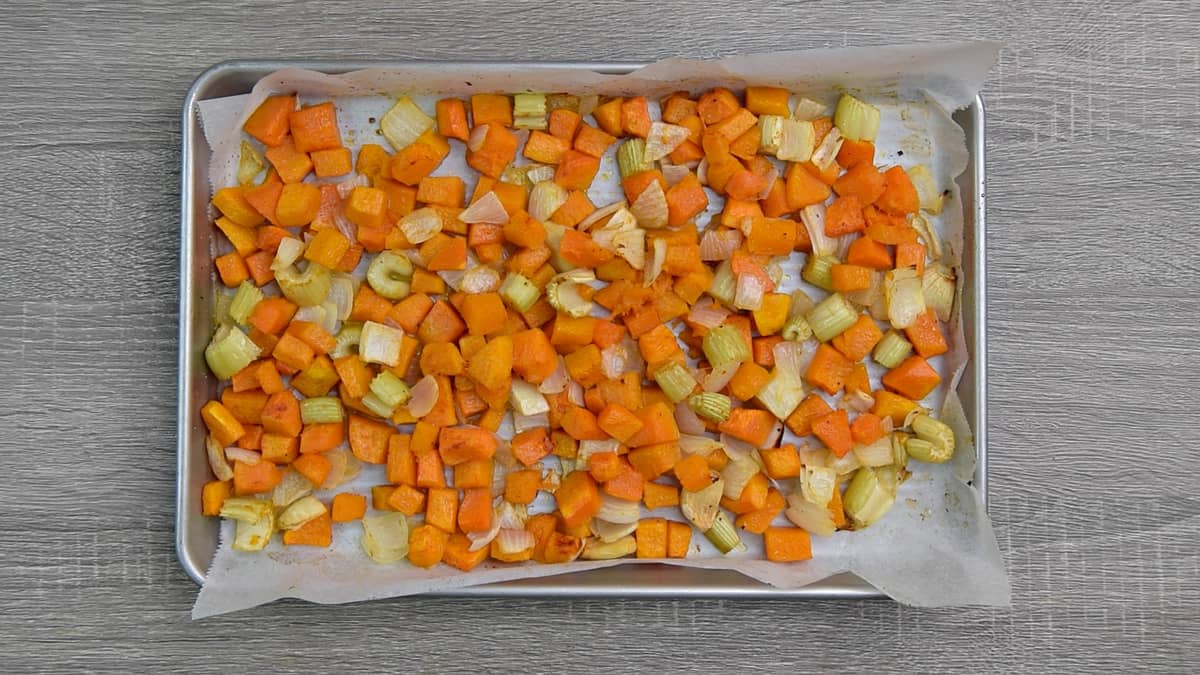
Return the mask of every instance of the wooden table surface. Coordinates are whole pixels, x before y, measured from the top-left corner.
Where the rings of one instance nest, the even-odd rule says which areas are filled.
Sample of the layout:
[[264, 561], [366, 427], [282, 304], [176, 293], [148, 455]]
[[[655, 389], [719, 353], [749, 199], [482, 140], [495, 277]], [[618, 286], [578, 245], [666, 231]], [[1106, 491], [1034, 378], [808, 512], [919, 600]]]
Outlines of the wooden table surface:
[[[88, 7], [11, 1], [0, 24], [0, 543], [0, 652], [5, 672], [37, 670], [370, 670], [785, 670], [1195, 670], [1200, 643], [1200, 505], [1197, 344], [1200, 338], [1195, 202], [1200, 184], [1200, 51], [1196, 2], [759, 2], [746, 4], [581, 2], [472, 4], [461, 0], [414, 0], [351, 8], [329, 3], [106, 3]], [[208, 64], [233, 58], [650, 60], [671, 55], [710, 56], [771, 49], [961, 39], [996, 38], [1007, 44], [987, 84], [991, 512], [1015, 589], [1012, 609], [911, 609], [886, 601], [498, 600], [410, 599], [331, 607], [286, 601], [206, 622], [188, 620], [197, 589], [176, 562], [173, 546], [180, 106], [189, 84]]]

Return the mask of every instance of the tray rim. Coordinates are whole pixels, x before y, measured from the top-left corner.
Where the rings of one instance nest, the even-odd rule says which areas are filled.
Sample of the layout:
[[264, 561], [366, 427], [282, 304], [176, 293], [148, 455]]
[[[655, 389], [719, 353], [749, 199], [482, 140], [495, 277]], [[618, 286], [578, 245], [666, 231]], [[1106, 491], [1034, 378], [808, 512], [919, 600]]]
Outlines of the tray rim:
[[[427, 70], [468, 65], [538, 69], [573, 68], [612, 74], [628, 73], [646, 64], [635, 62], [594, 61], [392, 60], [269, 60], [239, 59], [220, 62], [206, 69], [193, 82], [184, 97], [181, 118], [180, 227], [177, 408], [175, 549], [180, 565], [193, 581], [202, 586], [211, 560], [197, 560], [197, 552], [190, 548], [184, 534], [190, 510], [185, 503], [188, 477], [188, 442], [195, 417], [189, 369], [195, 356], [191, 336], [195, 327], [192, 298], [196, 282], [188, 252], [197, 232], [192, 216], [195, 206], [195, 157], [198, 126], [196, 105], [208, 86], [223, 77], [253, 73], [267, 73], [284, 68], [299, 68], [335, 74], [368, 68], [384, 68], [399, 65]], [[601, 583], [616, 570], [650, 569], [669, 566], [639, 565], [461, 588], [430, 594], [440, 596], [507, 597], [616, 597], [801, 598], [824, 599], [879, 598], [887, 597], [866, 582], [850, 574], [838, 575], [799, 589], [778, 589], [733, 572], [720, 574], [737, 577], [737, 582], [706, 586], [660, 583], [638, 585]], [[957, 114], [968, 114], [973, 132], [966, 140], [970, 156], [972, 209], [972, 300], [974, 315], [969, 366], [975, 384], [974, 403], [971, 410], [977, 461], [973, 483], [987, 508], [987, 467], [986, 223], [985, 160], [986, 118], [982, 94], [977, 94], [972, 103]], [[598, 583], [566, 582], [567, 577], [585, 577]], [[716, 576], [714, 571], [691, 570]]]

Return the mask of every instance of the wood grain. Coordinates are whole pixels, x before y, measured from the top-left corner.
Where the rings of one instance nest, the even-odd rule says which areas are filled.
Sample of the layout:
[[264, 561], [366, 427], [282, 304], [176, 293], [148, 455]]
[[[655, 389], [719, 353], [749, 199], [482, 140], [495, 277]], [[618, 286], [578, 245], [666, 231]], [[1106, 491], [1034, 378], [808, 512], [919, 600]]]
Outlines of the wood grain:
[[[5, 670], [298, 670], [544, 671], [552, 669], [661, 670], [1066, 670], [1194, 670], [1200, 642], [1200, 472], [1196, 471], [1200, 267], [1195, 252], [1195, 196], [1200, 177], [1195, 121], [1200, 111], [1200, 47], [1193, 38], [1200, 6], [1173, 2], [861, 2], [752, 2], [732, 13], [710, 3], [520, 2], [475, 6], [461, 0], [424, 0], [356, 6], [306, 0], [287, 3], [110, 3], [69, 9], [29, 2], [10, 2], [0, 27], [0, 290], [0, 532], [0, 638]], [[988, 141], [991, 511], [1015, 586], [1011, 610], [916, 610], [885, 602], [780, 602], [406, 599], [327, 608], [289, 601], [198, 624], [187, 619], [196, 589], [177, 566], [172, 548], [179, 108], [188, 84], [210, 63], [237, 57], [647, 60], [672, 55], [711, 56], [779, 48], [966, 38], [1000, 38], [1007, 46], [986, 87]]]

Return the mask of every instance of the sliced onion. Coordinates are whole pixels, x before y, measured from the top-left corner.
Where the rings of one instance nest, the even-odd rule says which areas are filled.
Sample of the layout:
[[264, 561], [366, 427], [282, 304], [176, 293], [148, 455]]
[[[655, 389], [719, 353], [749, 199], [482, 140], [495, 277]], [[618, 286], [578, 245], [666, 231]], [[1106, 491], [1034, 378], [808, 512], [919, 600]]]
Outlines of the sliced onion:
[[443, 229], [443, 224], [440, 216], [433, 208], [425, 207], [413, 211], [402, 218], [399, 225], [406, 238], [410, 243], [419, 244], [429, 240]]
[[691, 172], [689, 168], [685, 165], [669, 164], [664, 163], [661, 168], [663, 176], [668, 187], [674, 186]]
[[827, 450], [824, 465], [838, 472], [839, 475], [845, 475], [858, 469], [862, 466], [861, 462], [856, 454], [852, 452], [848, 452], [845, 456], [839, 457], [834, 452]]
[[644, 156], [645, 161], [652, 162], [667, 156], [685, 142], [692, 132], [686, 127], [658, 122], [652, 122], [646, 138]]
[[708, 375], [704, 378], [703, 387], [705, 391], [712, 392], [717, 392], [724, 388], [735, 375], [741, 364], [740, 362], [731, 362], [718, 367], [714, 367]]
[[731, 460], [721, 472], [722, 478], [725, 482], [723, 495], [731, 499], [738, 499], [746, 486], [750, 481], [760, 470], [759, 465], [748, 455], [732, 457]]
[[582, 385], [574, 380], [569, 380], [567, 387], [568, 400], [573, 404], [581, 407], [585, 405], [584, 391]]
[[530, 216], [539, 221], [547, 221], [567, 200], [569, 195], [567, 190], [551, 180], [535, 183], [529, 196], [528, 203], [528, 212]]
[[271, 265], [271, 269], [276, 271], [287, 268], [296, 262], [304, 252], [306, 245], [304, 241], [291, 237], [285, 237], [279, 242], [275, 257]]
[[513, 423], [514, 433], [521, 433], [528, 430], [538, 428], [549, 428], [549, 420], [548, 413], [541, 413], [530, 415], [523, 415], [513, 412]]
[[257, 465], [261, 460], [261, 455], [258, 451], [249, 450], [235, 446], [225, 448], [224, 455], [230, 462], [239, 461], [248, 465]]
[[370, 179], [364, 174], [356, 174], [350, 178], [346, 179], [335, 184], [338, 195], [341, 200], [347, 199], [356, 187], [370, 187]]
[[498, 506], [495, 512], [496, 519], [502, 529], [524, 529], [528, 515], [526, 505], [516, 505], [509, 502], [501, 502]]
[[556, 173], [556, 167], [542, 164], [535, 164], [528, 166], [525, 171], [526, 180], [529, 184], [534, 185], [552, 181]]
[[356, 291], [354, 279], [347, 275], [340, 274], [334, 276], [328, 298], [335, 306], [337, 320], [344, 321], [348, 318], [352, 310], [354, 297]]
[[798, 370], [803, 373], [807, 371], [816, 352], [821, 343], [814, 339], [810, 339], [801, 344], [795, 363]]
[[614, 439], [608, 439], [606, 440], [583, 440], [578, 442], [577, 454], [575, 459], [579, 462], [586, 463], [589, 458], [594, 454], [601, 453], [619, 453], [620, 443]]
[[885, 435], [868, 445], [857, 444], [853, 446], [853, 451], [863, 466], [872, 467], [891, 465], [895, 460], [890, 436]]
[[869, 411], [874, 405], [874, 398], [868, 392], [862, 391], [848, 392], [842, 397], [839, 403], [839, 407], [861, 413]]
[[687, 317], [688, 322], [711, 329], [721, 325], [731, 315], [728, 310], [713, 302], [710, 297], [704, 296], [692, 308]]
[[600, 208], [590, 214], [579, 223], [576, 227], [579, 231], [586, 232], [596, 223], [614, 214], [626, 206], [626, 202], [620, 201]]
[[798, 450], [802, 466], [826, 466], [828, 454], [824, 448], [811, 446], [805, 443]]
[[684, 401], [680, 401], [676, 406], [674, 413], [675, 420], [680, 432], [684, 434], [705, 434], [706, 428], [703, 422], [699, 417]]
[[408, 411], [412, 416], [419, 418], [428, 414], [433, 408], [439, 396], [439, 387], [436, 379], [431, 375], [427, 375], [411, 388], [411, 396], [407, 404]]
[[801, 211], [801, 220], [811, 241], [813, 255], [821, 256], [834, 255], [837, 251], [839, 241], [835, 238], [825, 234], [825, 207], [821, 203], [804, 207]]
[[[782, 420], [777, 419], [772, 429], [767, 436], [765, 442], [759, 447], [760, 449], [771, 448], [776, 446], [782, 434], [784, 425]], [[758, 453], [753, 453], [753, 457], [758, 457]]]
[[498, 196], [492, 190], [487, 193], [470, 205], [458, 215], [458, 219], [464, 223], [502, 225], [507, 223], [510, 217]]
[[818, 506], [827, 506], [833, 497], [833, 491], [837, 489], [837, 481], [838, 475], [833, 469], [826, 467], [805, 466], [800, 476], [801, 494], [805, 500]]
[[737, 309], [756, 311], [761, 308], [764, 296], [767, 290], [766, 285], [761, 278], [753, 274], [744, 273], [737, 276], [734, 305]]
[[784, 515], [794, 524], [817, 536], [828, 537], [833, 535], [836, 530], [836, 526], [831, 517], [827, 508], [813, 504], [805, 499], [801, 495], [793, 494], [787, 498], [788, 506]]
[[659, 229], [667, 226], [668, 220], [668, 204], [661, 184], [657, 181], [652, 181], [635, 200], [630, 209], [640, 226], [649, 229]]
[[757, 196], [758, 201], [767, 199], [771, 192], [775, 182], [779, 177], [778, 169], [772, 165], [772, 167], [765, 176], [766, 182], [764, 187]]
[[608, 379], [615, 379], [628, 372], [636, 372], [641, 370], [643, 365], [640, 354], [631, 340], [623, 340], [622, 342], [611, 345], [601, 350], [601, 362], [602, 370]]
[[566, 368], [564, 359], [559, 355], [557, 362], [557, 366], [554, 372], [543, 380], [538, 386], [538, 391], [544, 394], [557, 394], [562, 392], [567, 386], [570, 379]]
[[292, 469], [286, 469], [280, 481], [271, 492], [272, 503], [275, 507], [282, 508], [289, 506], [294, 502], [312, 493], [314, 486], [304, 475]]
[[884, 298], [887, 308], [888, 317], [894, 327], [903, 329], [911, 326], [926, 309], [921, 278], [917, 276], [915, 270], [910, 268], [890, 271], [886, 274], [884, 282]]
[[[643, 285], [648, 288], [653, 284], [660, 274], [664, 263], [667, 251], [667, 243], [665, 239], [660, 238], [653, 240], [652, 247], [652, 256], [646, 270]], [[761, 305], [761, 296], [759, 301]]]
[[460, 290], [469, 294], [478, 294], [496, 291], [499, 287], [501, 282], [499, 272], [485, 265], [476, 265], [465, 272], [460, 283]]
[[483, 145], [486, 139], [487, 134], [489, 130], [489, 125], [485, 124], [474, 127], [469, 137], [467, 143], [468, 149], [472, 152], [477, 152]]
[[700, 183], [707, 186], [707, 171], [708, 165], [707, 158], [702, 158], [696, 168], [697, 177]]
[[726, 228], [708, 229], [702, 237], [699, 246], [701, 259], [708, 262], [728, 260], [744, 240], [744, 234], [738, 230]]
[[533, 548], [536, 543], [536, 538], [533, 533], [523, 529], [517, 529], [501, 528], [495, 540], [496, 546], [501, 554], [508, 555], [513, 555]]
[[681, 433], [678, 443], [683, 454], [701, 454], [706, 455], [723, 447], [719, 441], [708, 436], [696, 435]]
[[591, 532], [604, 543], [610, 543], [618, 540], [635, 532], [637, 528], [637, 522], [627, 523], [614, 523], [594, 518], [590, 525]]
[[331, 215], [334, 224], [341, 234], [352, 242], [357, 240], [357, 226], [352, 223], [345, 215], [344, 208], [340, 205], [334, 209]]
[[361, 470], [361, 461], [356, 457], [343, 445], [324, 453], [325, 457], [331, 461], [331, 469], [325, 480], [320, 487], [325, 490], [333, 489], [355, 478]]
[[207, 436], [206, 441], [207, 458], [213, 474], [217, 479], [222, 481], [229, 480], [233, 477], [233, 470], [227, 461], [223, 447], [211, 436]]
[[639, 502], [615, 498], [605, 493], [602, 497], [602, 504], [595, 517], [611, 523], [620, 524], [636, 523], [640, 519], [641, 511]]

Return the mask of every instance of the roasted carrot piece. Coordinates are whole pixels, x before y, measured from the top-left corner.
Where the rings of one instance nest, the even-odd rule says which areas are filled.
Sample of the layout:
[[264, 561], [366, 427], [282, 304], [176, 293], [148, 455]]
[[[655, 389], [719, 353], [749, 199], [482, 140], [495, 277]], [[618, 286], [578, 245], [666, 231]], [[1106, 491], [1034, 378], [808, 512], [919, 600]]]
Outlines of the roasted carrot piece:
[[948, 346], [945, 338], [942, 333], [936, 316], [932, 309], [928, 309], [919, 315], [912, 325], [904, 329], [907, 338], [917, 353], [924, 358], [930, 358], [948, 352]]
[[883, 436], [883, 432], [882, 421], [880, 417], [871, 413], [860, 413], [850, 425], [851, 436], [856, 444], [868, 445], [874, 442]]
[[882, 332], [871, 317], [867, 313], [859, 316], [855, 324], [831, 340], [830, 344], [852, 362], [860, 361], [867, 356], [883, 336]]
[[756, 511], [766, 506], [770, 489], [770, 482], [763, 473], [755, 473], [747, 483], [736, 500], [725, 497], [721, 499], [721, 505], [736, 514], [741, 515]]
[[872, 413], [882, 418], [890, 418], [895, 426], [902, 426], [908, 414], [917, 409], [917, 403], [905, 397], [886, 390], [880, 390], [874, 393], [875, 402], [871, 410]]
[[255, 464], [250, 464], [240, 461], [233, 461], [233, 490], [235, 496], [242, 496], [267, 492], [275, 488], [283, 478], [283, 472], [271, 461], [260, 461]]
[[495, 453], [498, 446], [498, 442], [493, 434], [487, 430], [475, 427], [441, 428], [438, 438], [438, 450], [445, 466], [455, 466], [469, 460], [484, 459], [490, 459]]
[[392, 427], [385, 423], [377, 422], [364, 416], [351, 414], [348, 419], [348, 440], [353, 454], [359, 459], [365, 462], [375, 464], [384, 464], [387, 460], [389, 439], [393, 432]]
[[332, 522], [331, 515], [328, 510], [321, 515], [307, 522], [298, 528], [283, 532], [282, 540], [285, 545], [305, 545], [323, 547], [329, 547], [332, 543]]
[[837, 410], [817, 417], [812, 420], [812, 433], [840, 458], [851, 450], [853, 445], [847, 414], [845, 410]]
[[450, 536], [448, 533], [432, 525], [425, 524], [411, 530], [409, 534], [409, 562], [418, 567], [426, 568], [431, 567], [441, 561], [445, 553]]
[[507, 95], [499, 94], [475, 94], [470, 97], [470, 102], [473, 122], [476, 127], [495, 124], [505, 127], [511, 127], [513, 123], [512, 101]]
[[774, 562], [793, 562], [811, 559], [811, 541], [808, 532], [798, 527], [768, 527], [763, 534], [763, 539], [765, 554], [767, 559]]
[[779, 447], [760, 449], [759, 453], [763, 461], [766, 473], [769, 477], [777, 480], [798, 477], [802, 468], [798, 452], [795, 446], [788, 444]]
[[651, 510], [664, 507], [677, 506], [679, 503], [679, 492], [678, 488], [672, 485], [666, 485], [649, 481], [643, 482], [643, 495], [642, 499], [647, 508]]
[[936, 388], [941, 381], [940, 377], [924, 358], [919, 355], [914, 355], [909, 357], [894, 368], [885, 373], [881, 380], [884, 386], [914, 401], [918, 401], [924, 398]]
[[881, 210], [894, 215], [904, 215], [916, 212], [920, 207], [919, 196], [908, 174], [902, 167], [894, 166], [883, 173], [884, 187], [880, 195], [874, 202]]
[[636, 533], [637, 553], [637, 558], [667, 558], [668, 532], [667, 521], [662, 518], [646, 518], [638, 521]]
[[871, 163], [862, 162], [857, 164], [839, 177], [833, 184], [834, 191], [840, 196], [856, 196], [862, 205], [872, 204], [882, 195], [885, 189], [886, 181], [883, 174]]
[[469, 133], [465, 103], [460, 99], [449, 98], [439, 100], [435, 105], [438, 133], [448, 138], [455, 138], [464, 142], [468, 140]]
[[542, 482], [542, 476], [541, 471], [532, 469], [511, 471], [505, 475], [505, 500], [513, 504], [530, 504], [535, 500]]
[[752, 444], [757, 447], [765, 444], [776, 421], [774, 416], [769, 411], [746, 408], [737, 408], [732, 410], [728, 418], [719, 425], [720, 430], [734, 437]]
[[805, 374], [805, 378], [808, 383], [820, 388], [830, 394], [835, 394], [843, 388], [851, 367], [851, 362], [847, 359], [836, 349], [823, 342], [818, 348]]
[[296, 96], [270, 96], [265, 99], [249, 117], [242, 127], [245, 132], [268, 146], [275, 146], [280, 144], [289, 131], [289, 116], [296, 107]]

